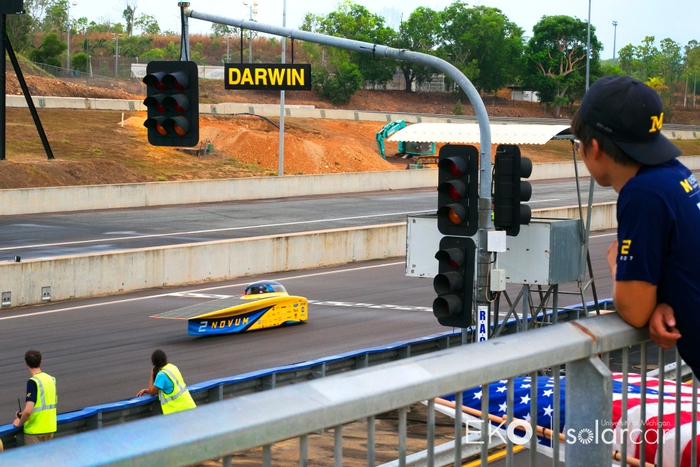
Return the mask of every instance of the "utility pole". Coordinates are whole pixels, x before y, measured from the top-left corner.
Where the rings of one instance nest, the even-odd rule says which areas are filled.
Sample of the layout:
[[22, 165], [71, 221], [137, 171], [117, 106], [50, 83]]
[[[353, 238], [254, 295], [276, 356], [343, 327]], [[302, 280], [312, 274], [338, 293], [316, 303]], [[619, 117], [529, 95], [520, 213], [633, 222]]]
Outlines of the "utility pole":
[[613, 65], [617, 64], [616, 63], [616, 28], [618, 24], [618, 22], [617, 21], [613, 21], [612, 24], [614, 27], [614, 37], [613, 56]]
[[586, 92], [589, 88], [590, 80], [590, 57], [591, 53], [590, 48], [591, 47], [590, 40], [591, 15], [591, 0], [589, 0], [588, 18], [587, 39], [587, 46], [586, 69]]
[[[258, 13], [257, 8], [253, 8], [258, 6], [258, 1], [256, 0], [251, 1], [253, 2], [245, 1], [242, 2], [244, 5], [249, 7], [249, 20], [252, 21], [253, 19], [253, 15]], [[249, 63], [253, 64], [252, 60], [253, 48], [253, 39], [252, 30], [249, 30], [250, 37], [249, 52]]]
[[[284, 124], [285, 112], [285, 90], [280, 90], [280, 129], [279, 144], [278, 167], [278, 176], [284, 176], [284, 138], [285, 128]], [[286, 64], [286, 43], [287, 37], [283, 36], [281, 46], [281, 63]], [[286, 29], [286, 0], [283, 0], [283, 18], [282, 27]]]

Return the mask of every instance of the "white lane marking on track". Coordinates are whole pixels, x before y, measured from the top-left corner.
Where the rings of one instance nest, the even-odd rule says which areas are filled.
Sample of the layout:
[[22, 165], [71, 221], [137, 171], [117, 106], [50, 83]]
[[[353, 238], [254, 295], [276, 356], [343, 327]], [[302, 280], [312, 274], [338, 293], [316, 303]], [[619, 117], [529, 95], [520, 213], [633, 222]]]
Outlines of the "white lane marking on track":
[[549, 202], [560, 201], [560, 199], [546, 199], [542, 200], [537, 200], [525, 202], [522, 203], [524, 204], [534, 204], [538, 203]]
[[432, 308], [426, 307], [406, 306], [382, 304], [376, 305], [374, 304], [362, 303], [327, 301], [309, 300], [309, 304], [321, 306], [349, 307], [356, 308], [382, 309], [386, 309], [404, 311], [433, 311]]
[[[424, 307], [407, 306], [383, 304], [376, 305], [376, 304], [363, 303], [345, 302], [331, 301], [313, 300], [309, 299], [308, 303], [321, 306], [346, 307], [357, 308], [386, 309], [404, 311], [432, 311], [432, 308]], [[227, 295], [209, 294], [197, 293], [179, 292], [168, 295], [172, 297], [197, 298], [201, 298], [222, 299], [227, 298], [240, 297], [240, 295]]]
[[[172, 295], [171, 293], [162, 293], [149, 296], [98, 303], [94, 304], [71, 307], [33, 313], [28, 313], [20, 315], [4, 317], [0, 317], [0, 321], [28, 317], [57, 313], [65, 311], [77, 310], [116, 304], [132, 302], [165, 297]], [[286, 281], [333, 274], [383, 267], [401, 265], [405, 265], [404, 261], [370, 266], [366, 266], [349, 269], [345, 269], [285, 277], [268, 280]], [[191, 293], [235, 287], [240, 287], [247, 286], [251, 281], [241, 283], [203, 288], [190, 291]]]
[[337, 218], [270, 224], [214, 229], [210, 229], [193, 231], [175, 232], [159, 234], [149, 234], [101, 239], [96, 239], [77, 241], [50, 243], [0, 248], [0, 251], [11, 250], [17, 250], [82, 244], [111, 242], [125, 240], [156, 238], [221, 232], [243, 230], [259, 228], [279, 227], [327, 222], [343, 221], [401, 215], [418, 214], [432, 211], [423, 210], [425, 211], [419, 211], [399, 212]]

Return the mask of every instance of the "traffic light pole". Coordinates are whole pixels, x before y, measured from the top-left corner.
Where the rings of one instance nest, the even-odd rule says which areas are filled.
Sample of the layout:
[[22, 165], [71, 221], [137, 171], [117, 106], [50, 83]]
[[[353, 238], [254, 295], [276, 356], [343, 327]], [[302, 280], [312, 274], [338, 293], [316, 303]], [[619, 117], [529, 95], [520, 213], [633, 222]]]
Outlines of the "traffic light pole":
[[[487, 280], [490, 256], [487, 250], [488, 231], [492, 228], [491, 213], [491, 137], [490, 124], [485, 106], [477, 90], [464, 74], [447, 61], [431, 55], [364, 42], [255, 22], [243, 19], [236, 19], [200, 12], [188, 7], [184, 10], [186, 16], [197, 19], [251, 30], [301, 41], [306, 41], [372, 55], [376, 57], [393, 59], [425, 65], [436, 69], [453, 79], [466, 94], [474, 109], [480, 132], [480, 177], [479, 200], [479, 226], [477, 236], [477, 276], [476, 305], [489, 308]], [[462, 341], [466, 343], [466, 329], [463, 329]]]

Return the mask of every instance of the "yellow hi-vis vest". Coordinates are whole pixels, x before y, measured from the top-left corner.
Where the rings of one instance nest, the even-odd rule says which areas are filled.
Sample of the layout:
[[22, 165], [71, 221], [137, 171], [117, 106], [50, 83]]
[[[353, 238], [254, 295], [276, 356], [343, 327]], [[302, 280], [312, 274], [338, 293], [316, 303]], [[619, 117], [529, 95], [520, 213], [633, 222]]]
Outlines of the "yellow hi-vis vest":
[[159, 395], [163, 413], [168, 414], [185, 410], [196, 408], [196, 405], [187, 389], [182, 376], [179, 370], [175, 365], [168, 363], [161, 370], [173, 383], [174, 388], [172, 392], [167, 394], [160, 390]]
[[37, 385], [37, 399], [32, 412], [24, 425], [24, 432], [28, 434], [47, 434], [57, 432], [57, 423], [56, 414], [57, 400], [56, 379], [47, 374], [42, 372], [35, 375], [31, 378]]

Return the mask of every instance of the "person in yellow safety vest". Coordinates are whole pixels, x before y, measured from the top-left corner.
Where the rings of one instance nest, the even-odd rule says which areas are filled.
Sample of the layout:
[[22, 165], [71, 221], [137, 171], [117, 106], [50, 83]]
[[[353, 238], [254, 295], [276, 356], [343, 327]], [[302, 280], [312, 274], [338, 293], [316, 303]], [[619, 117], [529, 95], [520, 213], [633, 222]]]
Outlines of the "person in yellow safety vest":
[[168, 362], [165, 352], [160, 349], [156, 349], [152, 354], [151, 359], [153, 366], [150, 378], [149, 387], [141, 390], [137, 393], [136, 398], [146, 394], [154, 396], [158, 393], [163, 413], [168, 414], [190, 409], [196, 408], [196, 405], [187, 389], [185, 382], [180, 372], [176, 366]]
[[23, 426], [24, 434], [24, 444], [29, 445], [47, 441], [52, 439], [57, 429], [57, 400], [56, 379], [41, 371], [42, 355], [38, 350], [28, 350], [25, 354], [25, 364], [29, 369], [31, 376], [27, 383], [27, 392], [25, 406], [23, 412], [17, 412], [13, 425], [17, 427]]

